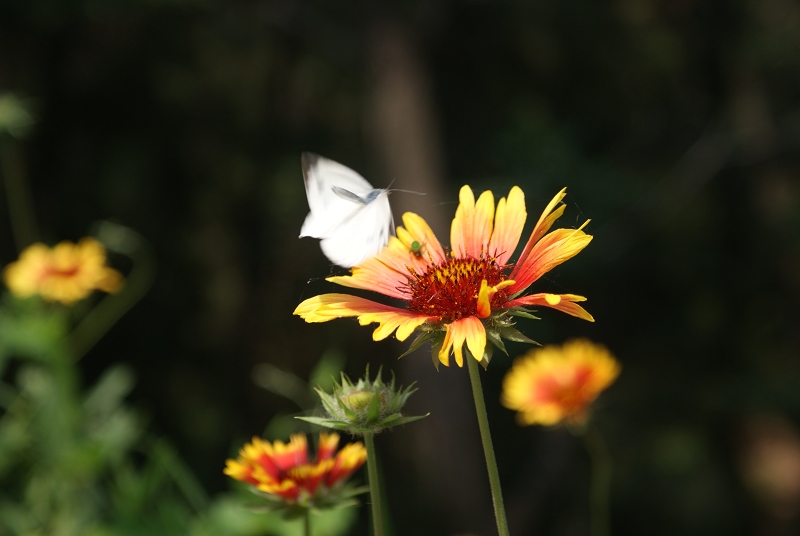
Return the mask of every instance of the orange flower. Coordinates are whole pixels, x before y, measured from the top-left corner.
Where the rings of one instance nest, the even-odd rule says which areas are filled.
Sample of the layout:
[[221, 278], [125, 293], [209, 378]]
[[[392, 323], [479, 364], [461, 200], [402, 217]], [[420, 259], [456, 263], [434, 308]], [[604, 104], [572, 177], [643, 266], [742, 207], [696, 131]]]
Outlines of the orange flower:
[[529, 340], [512, 327], [511, 316], [530, 316], [525, 306], [545, 306], [592, 322], [592, 316], [579, 305], [585, 298], [579, 295], [539, 293], [523, 295], [524, 291], [544, 274], [581, 251], [593, 238], [582, 231], [587, 222], [578, 229], [558, 229], [548, 233], [555, 220], [563, 214], [565, 189], [558, 193], [544, 210], [516, 263], [508, 263], [518, 244], [527, 217], [523, 191], [515, 185], [496, 205], [491, 191], [484, 191], [476, 202], [472, 190], [465, 185], [460, 192], [460, 202], [451, 226], [450, 251], [445, 251], [425, 221], [415, 213], [404, 213], [403, 218], [404, 227], [399, 227], [381, 252], [352, 269], [352, 275], [331, 277], [327, 280], [348, 287], [373, 291], [407, 302], [404, 310], [347, 294], [324, 294], [303, 301], [293, 312], [309, 322], [322, 322], [343, 317], [357, 317], [361, 325], [377, 322], [378, 326], [373, 335], [373, 340], [382, 340], [394, 332], [401, 342], [418, 329], [423, 332], [412, 345], [412, 350], [428, 340], [433, 341], [434, 363], [448, 365], [451, 352], [459, 366], [463, 366], [463, 348], [465, 343], [469, 354], [486, 366], [491, 358], [492, 347], [487, 340], [503, 350], [501, 336], [513, 340]]
[[553, 345], [531, 350], [515, 361], [503, 380], [502, 402], [504, 406], [519, 412], [517, 417], [520, 424], [527, 425], [535, 424], [554, 425], [563, 421], [580, 426], [587, 420], [589, 405], [615, 380], [620, 371], [620, 365], [605, 347], [583, 339], [567, 341], [562, 347]]
[[366, 461], [367, 453], [362, 443], [358, 442], [349, 444], [336, 453], [340, 437], [335, 433], [331, 434], [321, 433], [315, 462], [309, 462], [306, 436], [302, 434], [292, 435], [289, 443], [285, 444], [281, 441], [269, 442], [256, 437], [241, 449], [237, 460], [227, 459], [224, 473], [235, 479], [252, 485], [262, 492], [279, 497], [281, 501], [287, 504], [300, 504], [306, 506], [320, 506], [318, 499], [330, 502], [333, 495], [330, 491], [346, 479]]
[[3, 272], [4, 280], [10, 291], [16, 296], [22, 298], [38, 295], [49, 301], [57, 301], [68, 305], [86, 297], [95, 290], [114, 292], [120, 288], [123, 280], [119, 272], [106, 266], [105, 250], [101, 243], [91, 238], [84, 238], [77, 244], [65, 240], [52, 248], [40, 243], [33, 244], [24, 250], [17, 261], [9, 264]]

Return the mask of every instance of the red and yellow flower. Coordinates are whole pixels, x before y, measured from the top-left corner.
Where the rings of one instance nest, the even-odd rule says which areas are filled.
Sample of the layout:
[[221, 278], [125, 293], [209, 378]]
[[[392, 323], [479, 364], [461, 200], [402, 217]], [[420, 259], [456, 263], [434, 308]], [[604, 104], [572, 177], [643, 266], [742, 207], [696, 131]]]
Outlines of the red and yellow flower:
[[315, 461], [309, 461], [307, 440], [304, 434], [293, 434], [287, 444], [277, 440], [271, 443], [255, 437], [241, 449], [237, 460], [228, 459], [223, 473], [237, 480], [250, 484], [260, 491], [279, 498], [288, 505], [321, 506], [321, 502], [332, 502], [332, 492], [366, 461], [367, 455], [364, 445], [360, 442], [350, 443], [337, 452], [340, 436], [335, 433], [331, 434], [321, 433]]
[[492, 343], [503, 350], [501, 337], [517, 340], [528, 340], [513, 328], [512, 316], [531, 316], [525, 311], [528, 306], [549, 307], [592, 322], [592, 316], [579, 305], [586, 298], [573, 294], [525, 293], [529, 286], [550, 270], [579, 253], [593, 238], [582, 231], [587, 222], [577, 229], [557, 229], [548, 233], [554, 222], [563, 214], [565, 189], [558, 193], [547, 206], [535, 226], [516, 263], [508, 263], [519, 242], [527, 216], [523, 191], [516, 186], [496, 204], [491, 191], [484, 191], [477, 200], [468, 185], [460, 190], [460, 202], [451, 226], [449, 253], [445, 251], [426, 222], [415, 213], [404, 213], [403, 224], [382, 251], [352, 269], [352, 275], [331, 277], [326, 280], [348, 287], [373, 291], [405, 301], [407, 307], [403, 309], [346, 294], [324, 294], [303, 301], [293, 312], [309, 322], [322, 322], [343, 317], [357, 317], [361, 325], [379, 323], [372, 339], [381, 340], [394, 333], [401, 342], [418, 329], [422, 333], [412, 345], [412, 350], [427, 340], [433, 341], [434, 363], [448, 365], [452, 352], [458, 365], [463, 366], [463, 348], [485, 366], [491, 357]]
[[504, 406], [518, 411], [517, 418], [520, 424], [527, 425], [537, 424], [549, 426], [564, 422], [574, 425], [584, 425], [588, 415], [588, 409], [601, 392], [614, 382], [620, 371], [620, 365], [605, 347], [584, 339], [567, 341], [563, 346], [551, 345], [531, 350], [515, 361], [504, 379], [501, 399]]
[[3, 275], [6, 285], [15, 296], [22, 298], [38, 295], [48, 301], [56, 301], [69, 305], [86, 297], [94, 291], [115, 292], [122, 286], [123, 278], [119, 272], [107, 266], [105, 249], [100, 242], [92, 238], [84, 238], [77, 244], [67, 241], [63, 241], [52, 248], [40, 243], [33, 244], [24, 250], [17, 261], [10, 264], [5, 268]]

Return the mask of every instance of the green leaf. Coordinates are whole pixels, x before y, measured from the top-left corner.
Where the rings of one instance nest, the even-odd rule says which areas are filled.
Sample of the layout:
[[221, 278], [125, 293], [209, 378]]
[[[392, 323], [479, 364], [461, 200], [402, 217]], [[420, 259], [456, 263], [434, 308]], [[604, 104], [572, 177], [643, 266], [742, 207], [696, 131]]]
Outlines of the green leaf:
[[439, 366], [440, 362], [438, 356], [439, 352], [442, 347], [443, 341], [437, 341], [432, 344], [431, 349], [431, 355], [433, 363], [437, 371], [439, 370]]
[[358, 417], [357, 413], [352, 410], [348, 407], [342, 403], [341, 408], [344, 412], [346, 417], [351, 421], [354, 421], [358, 419]]
[[525, 291], [527, 289], [523, 289], [513, 294], [508, 297], [508, 301], [514, 300], [515, 299], [522, 295]]
[[347, 423], [343, 422], [324, 418], [314, 417], [295, 416], [295, 420], [296, 419], [311, 423], [322, 427], [335, 429], [338, 430], [347, 431], [352, 427]]
[[529, 338], [525, 335], [516, 329], [512, 327], [505, 327], [500, 330], [500, 335], [504, 338], [511, 341], [515, 342], [519, 342], [539, 345], [539, 343]]
[[395, 422], [393, 422], [392, 426], [398, 426], [407, 424], [428, 417], [431, 413], [426, 413], [428, 414], [417, 416], [413, 416], [403, 417]]
[[435, 331], [433, 332], [426, 332], [418, 335], [411, 344], [410, 348], [405, 352], [398, 357], [398, 359], [403, 357], [413, 352], [419, 348], [425, 343], [435, 338], [439, 333]]
[[487, 338], [493, 345], [499, 349], [506, 355], [509, 355], [500, 336], [496, 331], [491, 330], [487, 330], [486, 335], [487, 333]]
[[484, 353], [480, 362], [483, 365], [485, 361], [484, 369], [487, 367], [493, 355], [493, 345], [487, 344], [484, 349]]
[[540, 320], [540, 318], [535, 316], [526, 310], [522, 309], [512, 308], [507, 311], [509, 315], [525, 318], [536, 320]]
[[368, 408], [367, 417], [367, 422], [371, 423], [379, 420], [380, 414], [380, 398], [378, 395], [374, 395], [371, 400]]

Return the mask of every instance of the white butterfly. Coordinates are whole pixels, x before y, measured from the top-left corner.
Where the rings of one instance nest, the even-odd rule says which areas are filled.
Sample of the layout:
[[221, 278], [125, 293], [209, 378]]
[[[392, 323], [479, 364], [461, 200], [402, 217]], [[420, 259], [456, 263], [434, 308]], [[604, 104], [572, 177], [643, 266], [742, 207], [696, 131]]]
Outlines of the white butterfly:
[[310, 212], [306, 217], [300, 232], [300, 237], [321, 238], [320, 246], [326, 257], [335, 264], [347, 268], [355, 266], [375, 255], [387, 244], [390, 233], [395, 229], [387, 189], [375, 189], [360, 175], [348, 167], [315, 154], [306, 152], [301, 155], [301, 162]]

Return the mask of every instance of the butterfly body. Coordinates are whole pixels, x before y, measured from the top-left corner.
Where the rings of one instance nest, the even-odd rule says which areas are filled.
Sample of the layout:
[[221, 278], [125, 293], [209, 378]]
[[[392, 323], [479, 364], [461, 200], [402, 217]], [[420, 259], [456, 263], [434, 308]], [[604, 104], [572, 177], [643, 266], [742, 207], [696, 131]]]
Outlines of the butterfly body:
[[300, 237], [312, 237], [321, 239], [320, 245], [323, 252], [330, 261], [345, 268], [355, 266], [378, 253], [386, 244], [394, 227], [387, 189], [375, 189], [360, 175], [346, 166], [312, 153], [303, 153], [301, 159], [305, 185], [310, 211], [301, 228]]

